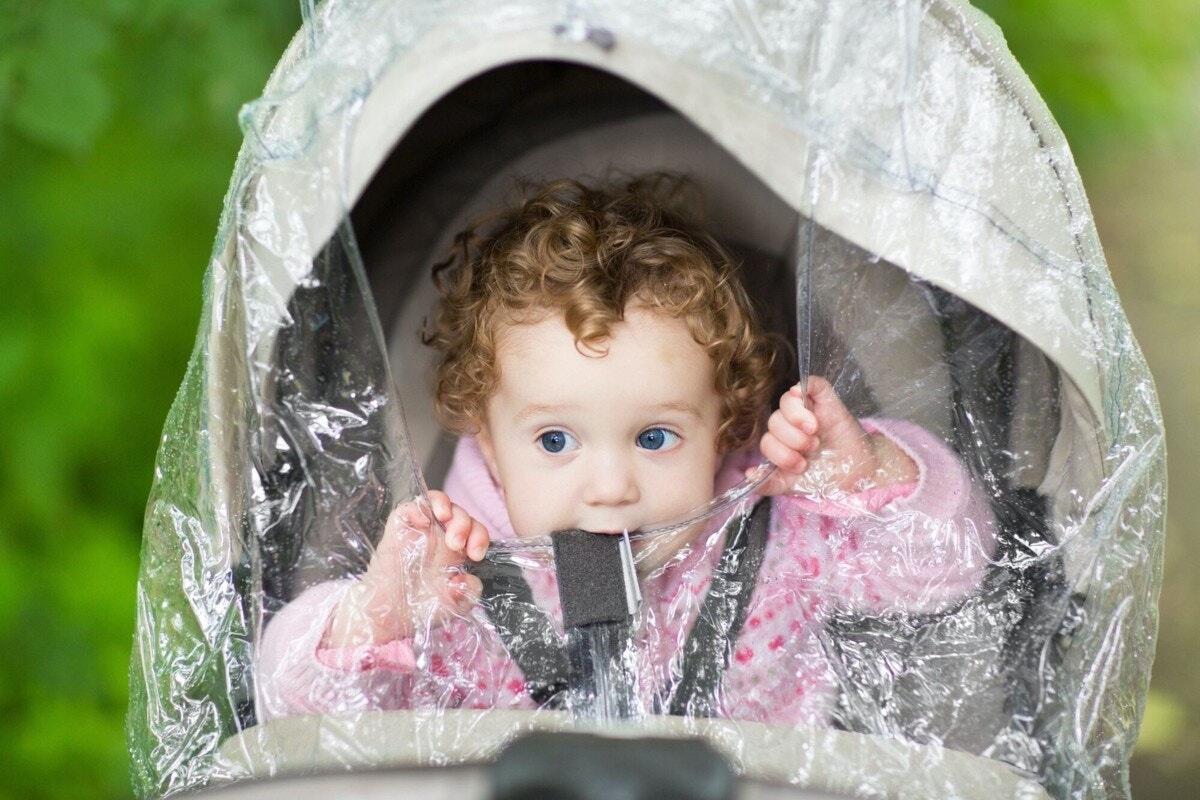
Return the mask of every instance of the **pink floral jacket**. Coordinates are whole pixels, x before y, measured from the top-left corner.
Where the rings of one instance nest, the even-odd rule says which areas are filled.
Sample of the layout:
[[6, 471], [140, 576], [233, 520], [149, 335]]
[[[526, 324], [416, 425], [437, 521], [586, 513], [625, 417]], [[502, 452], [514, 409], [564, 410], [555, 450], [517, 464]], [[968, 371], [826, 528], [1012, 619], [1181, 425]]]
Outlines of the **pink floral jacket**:
[[[720, 714], [732, 719], [793, 725], [826, 724], [836, 695], [834, 678], [817, 636], [828, 615], [842, 609], [882, 614], [892, 611], [925, 613], [945, 609], [969, 595], [978, 584], [994, 551], [995, 525], [987, 500], [953, 452], [938, 438], [910, 422], [875, 419], [863, 423], [894, 440], [919, 466], [919, 481], [821, 502], [799, 497], [772, 497], [771, 521], [761, 570], [717, 697]], [[320, 648], [331, 614], [350, 581], [335, 581], [313, 586], [279, 612], [263, 632], [257, 668], [261, 714], [266, 718], [296, 714], [408, 708], [533, 708], [523, 676], [481, 608], [407, 641], [343, 650]], [[638, 616], [639, 690], [650, 709], [678, 672], [678, 655], [695, 620], [723, 545], [722, 520], [716, 520], [706, 533], [642, 583], [643, 604]], [[487, 527], [495, 540], [515, 539], [500, 490], [487, 471], [476, 443], [470, 438], [460, 440], [444, 491]], [[559, 625], [560, 615], [553, 571], [526, 570], [535, 602]], [[735, 484], [758, 454], [745, 453], [725, 460], [717, 488]]]

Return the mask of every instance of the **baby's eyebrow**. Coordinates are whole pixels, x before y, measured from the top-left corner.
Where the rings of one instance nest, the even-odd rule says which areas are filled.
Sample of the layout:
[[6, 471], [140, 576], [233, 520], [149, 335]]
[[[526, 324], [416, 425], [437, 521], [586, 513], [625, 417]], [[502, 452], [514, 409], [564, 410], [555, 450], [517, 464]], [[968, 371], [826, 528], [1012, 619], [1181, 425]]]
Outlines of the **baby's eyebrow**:
[[662, 412], [671, 411], [678, 412], [697, 419], [702, 419], [702, 416], [697, 406], [686, 401], [676, 401], [663, 403], [652, 406], [651, 410], [657, 412]]
[[547, 415], [552, 416], [556, 416], [561, 414], [570, 408], [569, 406], [548, 404], [532, 404], [524, 407], [513, 415], [513, 419], [514, 423], [522, 423], [536, 417]]

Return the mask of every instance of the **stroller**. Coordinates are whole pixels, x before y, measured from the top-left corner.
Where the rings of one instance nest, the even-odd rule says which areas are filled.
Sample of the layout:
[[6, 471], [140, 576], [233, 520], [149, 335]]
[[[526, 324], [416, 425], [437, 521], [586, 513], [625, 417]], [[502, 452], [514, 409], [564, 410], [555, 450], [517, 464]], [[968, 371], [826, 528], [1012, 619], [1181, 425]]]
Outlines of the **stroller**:
[[1152, 664], [1165, 518], [1165, 445], [1154, 387], [1111, 284], [1081, 184], [1064, 139], [989, 21], [960, 0], [589, 2], [429, 0], [383, 3], [331, 0], [310, 11], [263, 95], [241, 118], [246, 135], [218, 232], [197, 345], [165, 429], [146, 515], [128, 730], [138, 795], [155, 796], [242, 780], [374, 768], [488, 763], [523, 733], [577, 727], [564, 711], [367, 710], [265, 721], [256, 687], [255, 652], [267, 621], [309, 585], [362, 571], [392, 506], [441, 483], [454, 444], [435, 424], [419, 330], [435, 298], [428, 271], [464, 223], [507, 197], [514, 180], [662, 170], [685, 172], [705, 189], [709, 229], [736, 257], [769, 327], [798, 345], [800, 375], [826, 375], [855, 413], [913, 420], [954, 447], [991, 500], [1000, 544], [980, 589], [952, 610], [926, 615], [839, 615], [821, 639], [839, 693], [832, 727], [795, 729], [685, 716], [647, 716], [613, 734], [705, 738], [741, 775], [841, 796], [1128, 797], [1128, 768]]

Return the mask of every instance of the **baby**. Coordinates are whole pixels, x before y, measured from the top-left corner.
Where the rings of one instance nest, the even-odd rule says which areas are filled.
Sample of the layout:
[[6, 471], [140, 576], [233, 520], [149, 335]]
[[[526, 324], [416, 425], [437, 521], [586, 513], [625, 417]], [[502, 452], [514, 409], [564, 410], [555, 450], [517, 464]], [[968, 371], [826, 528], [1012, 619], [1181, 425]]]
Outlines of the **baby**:
[[[477, 606], [483, 585], [464, 565], [484, 559], [492, 540], [522, 539], [574, 528], [617, 535], [680, 519], [738, 481], [766, 457], [777, 469], [756, 491], [770, 504], [769, 527], [759, 573], [716, 695], [717, 713], [730, 718], [789, 724], [827, 723], [836, 687], [818, 639], [823, 621], [835, 610], [931, 612], [959, 601], [976, 587], [994, 547], [994, 525], [987, 503], [947, 445], [911, 422], [855, 418], [826, 380], [815, 376], [772, 401], [778, 347], [761, 329], [729, 256], [679, 209], [685, 182], [658, 175], [610, 187], [558, 181], [457, 238], [452, 257], [434, 270], [442, 300], [427, 339], [443, 355], [436, 376], [437, 411], [444, 426], [461, 435], [443, 491], [396, 508], [366, 571], [359, 579], [315, 586], [283, 609], [267, 627], [260, 650], [260, 688], [266, 715], [408, 707], [535, 708], [524, 674]], [[680, 646], [698, 617], [728, 524], [720, 516], [683, 527], [637, 552], [644, 606], [638, 651], [641, 690], [657, 708], [677, 677]], [[552, 573], [528, 574], [533, 600], [561, 625]]]

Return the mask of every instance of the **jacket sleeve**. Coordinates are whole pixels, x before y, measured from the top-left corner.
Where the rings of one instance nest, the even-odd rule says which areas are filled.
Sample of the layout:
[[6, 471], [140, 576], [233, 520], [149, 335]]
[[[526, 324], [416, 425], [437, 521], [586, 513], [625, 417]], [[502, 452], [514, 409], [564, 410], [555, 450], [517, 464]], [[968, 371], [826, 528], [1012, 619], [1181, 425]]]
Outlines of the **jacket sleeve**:
[[509, 656], [478, 608], [471, 614], [417, 632], [416, 639], [346, 648], [323, 648], [321, 644], [341, 596], [353, 584], [352, 580], [325, 582], [306, 591], [281, 610], [266, 627], [260, 643], [257, 673], [259, 719], [268, 720], [287, 716], [378, 710], [461, 708], [533, 708], [521, 670]]
[[257, 667], [259, 718], [269, 719], [298, 714], [339, 712], [372, 709], [393, 709], [408, 705], [415, 660], [411, 643], [406, 641], [393, 642], [383, 646], [364, 646], [340, 649], [324, 649], [321, 643], [338, 602], [354, 581], [330, 581], [310, 588], [278, 612], [266, 627], [260, 643]]
[[873, 612], [902, 611], [927, 614], [947, 608], [969, 595], [979, 584], [995, 550], [996, 524], [986, 495], [957, 456], [943, 441], [919, 426], [904, 420], [864, 420], [865, 428], [889, 437], [917, 464], [919, 475], [915, 484], [878, 488], [840, 498], [813, 500], [802, 497], [775, 498], [772, 529], [782, 537], [793, 561], [787, 570], [802, 578], [820, 572], [825, 597], [841, 608]]

